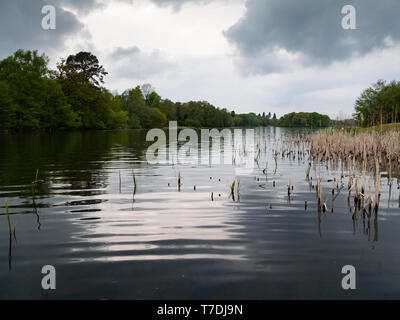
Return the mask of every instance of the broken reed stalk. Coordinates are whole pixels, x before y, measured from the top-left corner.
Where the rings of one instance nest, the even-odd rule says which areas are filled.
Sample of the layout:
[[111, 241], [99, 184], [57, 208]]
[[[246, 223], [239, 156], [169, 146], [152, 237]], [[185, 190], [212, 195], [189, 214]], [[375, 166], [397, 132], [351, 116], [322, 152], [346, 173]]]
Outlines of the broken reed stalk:
[[359, 178], [357, 174], [356, 176], [354, 188], [355, 189], [354, 196], [354, 207], [357, 208], [358, 208], [359, 204], [359, 195], [358, 184]]
[[238, 201], [240, 201], [240, 180], [241, 179], [237, 178], [237, 185], [236, 190], [237, 188], [237, 193]]
[[134, 171], [134, 169], [132, 169], [133, 181], [134, 190], [134, 194], [136, 194], [136, 187], [137, 189], [136, 179]]
[[400, 209], [400, 189], [399, 178], [397, 178], [397, 189], [399, 192], [398, 199], [399, 207]]
[[368, 204], [368, 208], [369, 216], [371, 216], [372, 206], [373, 202], [372, 195], [372, 182], [370, 177], [369, 182], [369, 189]]
[[320, 178], [318, 178], [317, 181], [317, 188], [316, 192], [317, 190], [318, 204], [318, 212], [321, 212], [322, 206], [322, 186]]
[[119, 191], [121, 194], [122, 186], [121, 176], [121, 172], [119, 169]]
[[350, 191], [352, 187], [352, 177], [350, 174], [348, 184], [348, 190]]
[[235, 201], [235, 197], [234, 193], [236, 181], [234, 180], [232, 184], [228, 187], [230, 187], [230, 197], [232, 197], [233, 201]]
[[35, 188], [38, 183], [42, 183], [45, 181], [43, 180], [38, 180], [39, 173], [39, 169], [36, 169], [36, 171], [35, 180], [31, 183], [32, 185], [32, 198], [35, 198]]
[[8, 206], [8, 203], [6, 198], [5, 200], [5, 205], [7, 217], [8, 223], [9, 231], [10, 237], [12, 233], [12, 231], [10, 217]]
[[327, 205], [326, 200], [324, 195], [324, 202], [322, 208], [324, 213], [325, 213], [329, 210], [328, 209]]
[[375, 188], [375, 211], [377, 211], [379, 206], [380, 194], [380, 170], [379, 161], [377, 157], [375, 160], [376, 167], [376, 171]]
[[310, 162], [309, 165], [306, 171], [306, 176], [307, 182], [309, 179], [311, 167], [312, 166]]

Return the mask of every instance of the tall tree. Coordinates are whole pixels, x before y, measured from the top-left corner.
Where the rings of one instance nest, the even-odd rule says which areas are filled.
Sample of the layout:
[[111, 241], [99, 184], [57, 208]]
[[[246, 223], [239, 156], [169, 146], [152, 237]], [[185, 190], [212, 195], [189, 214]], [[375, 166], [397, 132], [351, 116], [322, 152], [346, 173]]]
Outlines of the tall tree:
[[104, 77], [108, 74], [105, 70], [104, 67], [99, 64], [99, 60], [96, 56], [89, 52], [80, 52], [75, 55], [70, 55], [65, 62], [65, 65], [72, 68], [76, 72], [83, 74], [83, 79], [88, 82], [91, 81], [94, 85], [98, 86], [104, 83]]

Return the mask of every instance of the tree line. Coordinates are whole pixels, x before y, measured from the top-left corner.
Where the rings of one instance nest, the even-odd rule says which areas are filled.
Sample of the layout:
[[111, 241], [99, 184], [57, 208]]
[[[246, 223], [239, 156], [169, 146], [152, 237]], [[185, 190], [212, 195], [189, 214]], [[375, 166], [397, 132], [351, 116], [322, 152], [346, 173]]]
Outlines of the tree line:
[[174, 102], [168, 99], [163, 99], [149, 83], [126, 90], [121, 94], [113, 94], [103, 86], [105, 78], [108, 74], [95, 55], [89, 52], [80, 52], [60, 61], [55, 71], [48, 68], [49, 58], [44, 54], [40, 54], [36, 51], [29, 51], [19, 50], [12, 55], [0, 62], [0, 130], [14, 129], [19, 130], [52, 129], [67, 129], [71, 128], [94, 129], [145, 128], [163, 127], [167, 125], [168, 121], [178, 121], [179, 126], [200, 127], [235, 127], [279, 125], [292, 126], [307, 126], [315, 124], [319, 121], [310, 120], [288, 121], [286, 117], [279, 120], [275, 114], [268, 113], [258, 114], [252, 113], [240, 114], [216, 107], [206, 101]]
[[148, 84], [129, 89], [120, 94], [113, 94], [102, 86], [107, 72], [100, 64], [96, 56], [88, 52], [80, 52], [60, 61], [57, 65], [57, 70], [50, 70], [48, 66], [49, 58], [44, 55], [39, 55], [37, 51], [29, 51], [19, 50], [13, 55], [0, 62], [0, 129], [49, 129], [72, 128], [95, 129], [140, 128], [164, 127], [168, 121], [176, 120], [180, 126], [207, 127], [256, 126], [268, 125], [275, 120], [264, 115], [246, 114], [237, 115], [224, 109], [220, 109], [205, 101], [191, 101], [186, 103], [174, 102], [168, 99], [162, 99], [152, 86]]
[[369, 127], [391, 123], [397, 123], [400, 119], [400, 82], [394, 81], [388, 83], [382, 79], [373, 85], [363, 91], [360, 97], [356, 100], [355, 107], [356, 112], [353, 116], [361, 127]]
[[286, 127], [305, 127], [314, 128], [323, 127], [327, 127], [331, 126], [331, 120], [329, 116], [320, 114], [315, 112], [311, 113], [299, 112], [301, 113], [291, 113], [287, 114], [280, 118], [279, 122], [279, 126]]

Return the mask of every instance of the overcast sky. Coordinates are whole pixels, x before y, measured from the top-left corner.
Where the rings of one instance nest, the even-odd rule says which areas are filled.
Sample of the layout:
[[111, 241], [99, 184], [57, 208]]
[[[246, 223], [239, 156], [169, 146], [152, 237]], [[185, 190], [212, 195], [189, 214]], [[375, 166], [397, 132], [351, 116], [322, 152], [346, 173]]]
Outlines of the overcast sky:
[[[4, 58], [18, 49], [35, 49], [48, 54], [53, 68], [59, 59], [82, 50], [94, 52], [109, 73], [105, 83], [108, 88], [119, 92], [144, 83], [151, 83], [163, 98], [169, 98], [175, 101], [206, 100], [219, 107], [240, 112], [275, 113], [279, 116], [292, 111], [316, 111], [335, 117], [340, 113], [350, 117], [353, 112], [354, 102], [363, 89], [380, 79], [399, 80], [400, 44], [400, 0], [159, 0], [0, 0], [0, 58]], [[42, 6], [49, 4], [56, 6], [57, 20], [56, 30], [42, 30]], [[356, 30], [343, 30], [341, 9], [345, 5], [353, 5], [356, 9]]]

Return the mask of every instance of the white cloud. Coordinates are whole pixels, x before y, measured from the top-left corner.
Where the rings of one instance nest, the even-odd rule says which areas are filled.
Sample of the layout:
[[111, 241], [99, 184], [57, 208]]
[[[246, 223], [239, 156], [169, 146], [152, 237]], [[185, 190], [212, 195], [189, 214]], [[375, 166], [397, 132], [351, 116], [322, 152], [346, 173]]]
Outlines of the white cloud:
[[240, 18], [244, 11], [243, 1], [222, 2], [217, 1], [204, 5], [189, 3], [177, 11], [169, 7], [160, 7], [149, 1], [134, 1], [133, 4], [125, 3], [111, 3], [102, 10], [93, 11], [84, 20], [97, 47], [103, 50], [115, 47], [126, 47], [137, 46], [145, 51], [161, 50], [172, 56], [178, 57], [183, 56], [209, 56], [231, 51], [229, 45], [222, 32], [226, 28]]

